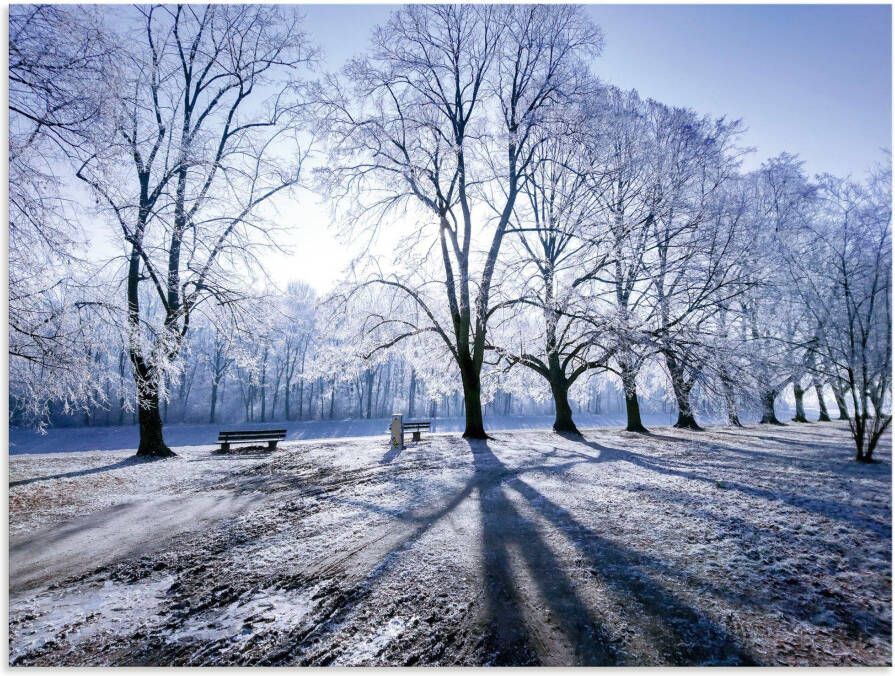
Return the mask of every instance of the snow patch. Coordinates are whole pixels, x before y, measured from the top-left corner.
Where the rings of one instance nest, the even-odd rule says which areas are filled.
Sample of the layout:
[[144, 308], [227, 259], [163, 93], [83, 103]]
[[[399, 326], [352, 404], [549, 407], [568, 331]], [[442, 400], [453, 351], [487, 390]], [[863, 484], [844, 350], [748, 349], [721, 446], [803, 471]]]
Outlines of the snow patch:
[[117, 633], [134, 632], [138, 626], [152, 620], [165, 598], [165, 592], [171, 585], [174, 577], [168, 576], [156, 581], [127, 584], [106, 580], [102, 585], [78, 586], [59, 591], [49, 591], [27, 599], [10, 601], [10, 618], [17, 618], [10, 622], [10, 665], [19, 659], [52, 643], [73, 646], [102, 632]]
[[[371, 635], [353, 646], [334, 663], [338, 665], [353, 665], [360, 664], [378, 657], [387, 646], [395, 639], [402, 635], [407, 627], [407, 624], [403, 618], [397, 617], [390, 619], [385, 625], [379, 628]], [[410, 618], [412, 624], [414, 618]]]
[[173, 641], [196, 641], [211, 642], [227, 639], [238, 643], [243, 642], [256, 633], [287, 629], [299, 625], [314, 607], [313, 597], [317, 587], [299, 591], [261, 590], [251, 596], [234, 601], [225, 608], [203, 613], [189, 619], [169, 638]]

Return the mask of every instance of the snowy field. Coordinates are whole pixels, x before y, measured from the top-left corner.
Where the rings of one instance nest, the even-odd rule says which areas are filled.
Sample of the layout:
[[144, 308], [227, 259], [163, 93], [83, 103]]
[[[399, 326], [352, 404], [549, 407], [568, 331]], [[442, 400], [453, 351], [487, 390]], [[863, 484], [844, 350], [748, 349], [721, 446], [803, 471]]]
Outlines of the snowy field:
[[138, 463], [130, 450], [12, 455], [10, 459], [10, 663], [27, 665], [260, 664], [283, 665], [526, 664], [891, 664], [891, 440], [887, 436], [875, 465], [857, 465], [843, 423], [780, 427], [714, 428], [701, 434], [657, 427], [651, 437], [591, 428], [582, 439], [569, 439], [544, 431], [499, 431], [488, 442], [466, 442], [455, 433], [434, 434], [402, 451], [388, 450], [385, 436], [285, 443], [276, 453], [215, 454], [211, 445], [181, 446], [175, 460]]

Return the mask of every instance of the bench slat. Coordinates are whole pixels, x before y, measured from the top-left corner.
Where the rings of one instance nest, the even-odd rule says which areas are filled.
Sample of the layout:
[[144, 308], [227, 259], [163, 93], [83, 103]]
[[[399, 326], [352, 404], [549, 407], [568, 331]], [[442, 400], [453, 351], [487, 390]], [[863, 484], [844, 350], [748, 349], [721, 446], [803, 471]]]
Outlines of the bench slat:
[[287, 430], [258, 430], [256, 431], [245, 431], [219, 432], [218, 441], [234, 441], [257, 440], [285, 440]]
[[220, 434], [234, 435], [255, 434], [284, 434], [288, 431], [284, 429], [273, 429], [269, 430], [245, 430], [225, 431], [221, 431]]

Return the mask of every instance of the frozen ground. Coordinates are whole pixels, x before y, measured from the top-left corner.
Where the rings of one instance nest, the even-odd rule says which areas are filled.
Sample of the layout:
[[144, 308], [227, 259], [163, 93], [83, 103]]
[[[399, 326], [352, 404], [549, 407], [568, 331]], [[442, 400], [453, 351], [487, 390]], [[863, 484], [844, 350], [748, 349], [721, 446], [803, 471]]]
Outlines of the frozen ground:
[[132, 450], [11, 456], [10, 461], [10, 663], [15, 664], [744, 664], [891, 664], [891, 443], [888, 437], [877, 464], [861, 467], [852, 461], [846, 429], [838, 423], [691, 432], [662, 428], [647, 437], [607, 430], [587, 430], [584, 439], [567, 439], [545, 431], [497, 432], [489, 442], [467, 442], [454, 434], [437, 434], [401, 452], [386, 449], [385, 437], [287, 443], [275, 454], [214, 455], [211, 446], [177, 448], [180, 458], [143, 464], [127, 459]]

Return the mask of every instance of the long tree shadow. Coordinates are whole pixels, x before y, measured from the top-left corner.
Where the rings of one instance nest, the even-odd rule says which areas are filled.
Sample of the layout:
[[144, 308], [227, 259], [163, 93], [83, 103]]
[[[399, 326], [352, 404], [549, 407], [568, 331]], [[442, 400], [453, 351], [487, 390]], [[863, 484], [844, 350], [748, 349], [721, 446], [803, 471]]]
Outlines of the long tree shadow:
[[[500, 481], [480, 484], [480, 492], [487, 484], [487, 492], [482, 495], [482, 533], [485, 562], [486, 596], [492, 623], [497, 623], [498, 636], [525, 637], [518, 592], [507, 562], [512, 546], [520, 551], [541, 595], [556, 617], [563, 618], [559, 627], [574, 650], [576, 664], [614, 664], [623, 661], [619, 649], [581, 598], [562, 569], [561, 564], [531, 521], [520, 514], [504, 491], [504, 484], [525, 499], [531, 507], [569, 541], [588, 563], [591, 574], [597, 576], [622, 599], [635, 598], [638, 608], [628, 611], [629, 619], [651, 634], [650, 641], [662, 658], [674, 664], [750, 664], [753, 660], [726, 630], [677, 598], [646, 574], [640, 564], [645, 559], [638, 553], [625, 549], [581, 524], [569, 513], [520, 478], [517, 472], [504, 473]], [[505, 467], [484, 442], [472, 442], [476, 472], [494, 472]], [[510, 641], [506, 654], [513, 655], [518, 646]], [[507, 663], [520, 663], [512, 658]]]
[[[662, 465], [659, 460], [581, 440], [588, 452], [557, 448], [547, 456], [560, 462], [531, 464], [510, 468], [498, 459], [486, 442], [467, 442], [473, 457], [473, 474], [434, 509], [417, 509], [410, 505], [395, 511], [326, 492], [321, 497], [379, 513], [400, 524], [379, 542], [373, 563], [350, 584], [339, 586], [313, 628], [293, 634], [264, 661], [270, 664], [282, 663], [289, 656], [324, 665], [336, 657], [338, 648], [329, 648], [326, 654], [307, 652], [309, 643], [333, 633], [350, 620], [352, 610], [370, 596], [383, 576], [396, 569], [404, 551], [475, 493], [480, 506], [486, 661], [498, 664], [532, 664], [555, 661], [559, 653], [566, 655], [566, 661], [578, 664], [614, 664], [624, 661], [623, 653], [576, 588], [533, 519], [523, 513], [508, 491], [512, 491], [568, 540], [586, 562], [590, 573], [622, 603], [631, 598], [631, 610], [623, 610], [625, 620], [635, 625], [664, 662], [675, 664], [751, 663], [752, 658], [725, 629], [696, 607], [690, 606], [657, 581], [654, 575], [687, 577], [646, 554], [627, 549], [593, 531], [519, 477], [528, 472], [544, 472], [556, 477], [579, 465], [623, 460], [659, 473], [708, 482], [714, 478]], [[337, 579], [343, 564], [336, 562], [294, 581], [302, 586], [321, 576]], [[544, 640], [558, 633], [568, 650], [550, 648]], [[547, 608], [554, 628], [544, 626]], [[779, 494], [764, 495], [765, 489], [755, 489], [760, 496], [779, 498]], [[751, 486], [730, 486], [748, 492]]]
[[[459, 490], [433, 511], [415, 515], [407, 511], [400, 514], [357, 501], [350, 501], [325, 493], [320, 496], [328, 501], [358, 506], [393, 518], [401, 523], [398, 536], [388, 538], [387, 546], [363, 574], [358, 575], [346, 586], [331, 584], [327, 591], [316, 594], [325, 600], [318, 615], [319, 619], [312, 627], [291, 632], [283, 642], [261, 660], [260, 664], [274, 666], [289, 663], [296, 659], [303, 665], [329, 665], [339, 656], [336, 652], [314, 654], [314, 645], [321, 643], [326, 636], [335, 634], [350, 619], [352, 611], [372, 595], [378, 582], [400, 565], [399, 553], [406, 550], [469, 497], [476, 488], [478, 478], [474, 474]], [[359, 548], [320, 568], [296, 575], [284, 581], [287, 588], [305, 588], [319, 583], [320, 579], [344, 578], [344, 564]], [[389, 534], [388, 530], [384, 536], [373, 541], [384, 540]]]
[[[741, 430], [734, 431], [710, 428], [708, 433], [740, 439], [747, 438], [762, 442], [768, 442], [788, 446], [794, 446], [799, 448], [820, 451], [836, 451], [843, 448], [842, 442], [832, 441], [819, 441], [815, 439], [807, 440], [786, 436], [752, 433], [762, 431], [751, 428], [745, 428], [745, 432]], [[840, 428], [835, 428], [847, 433], [848, 429], [844, 427]], [[797, 435], [801, 428], [797, 427], [793, 429]], [[845, 443], [852, 443], [850, 438], [846, 438]]]
[[9, 487], [21, 486], [43, 481], [74, 478], [92, 475], [132, 466], [156, 461], [163, 458], [145, 458], [137, 456], [131, 456], [117, 462], [98, 467], [72, 471], [68, 472], [13, 481], [9, 482]]
[[650, 633], [652, 643], [674, 664], [752, 664], [752, 658], [725, 629], [676, 597], [647, 573], [641, 562], [652, 559], [622, 547], [580, 523], [568, 511], [551, 500], [522, 479], [515, 477], [507, 484], [521, 495], [572, 544], [588, 563], [591, 573], [598, 577], [622, 599], [634, 599], [639, 607], [627, 609], [629, 614], [640, 626], [640, 630]]
[[[743, 494], [771, 502], [781, 502], [792, 507], [809, 511], [833, 519], [839, 520], [876, 534], [883, 534], [891, 526], [875, 519], [858, 514], [844, 503], [815, 496], [802, 495], [784, 490], [779, 487], [769, 489], [725, 479], [721, 485], [724, 490], [734, 490]], [[607, 446], [581, 438], [578, 442], [587, 447], [599, 451], [597, 462], [624, 461], [647, 470], [664, 475], [677, 477], [718, 486], [720, 479], [690, 470], [677, 469], [669, 466], [656, 458], [650, 458], [633, 452]], [[735, 449], [739, 453], [747, 455], [751, 452]], [[766, 458], [768, 454], [759, 454]]]
[[617, 658], [612, 639], [592, 614], [562, 569], [562, 565], [545, 541], [532, 521], [521, 514], [506, 494], [503, 484], [506, 479], [513, 480], [513, 476], [491, 450], [486, 442], [470, 442], [480, 501], [483, 575], [485, 588], [487, 639], [493, 662], [498, 665], [537, 664], [543, 660], [538, 647], [544, 643], [532, 634], [533, 613], [543, 614], [524, 598], [512, 566], [514, 553], [522, 558], [542, 600], [547, 606], [574, 655], [575, 665], [599, 665], [616, 664]]
[[[487, 607], [493, 631], [486, 644], [492, 662], [500, 664], [536, 664], [541, 662], [537, 639], [531, 636], [523, 620], [523, 608], [516, 606], [520, 599], [512, 579], [510, 547], [520, 550], [541, 592], [573, 648], [575, 662], [585, 664], [612, 664], [613, 660], [608, 637], [591, 617], [533, 524], [518, 513], [503, 493], [500, 483], [517, 472], [549, 468], [541, 463], [517, 469], [508, 469], [487, 449], [485, 456], [473, 454], [473, 473], [463, 485], [434, 509], [396, 511], [327, 493], [319, 496], [326, 500], [370, 510], [401, 522], [399, 528], [373, 539], [386, 545], [376, 556], [375, 562], [347, 586], [339, 585], [327, 593], [318, 620], [312, 628], [295, 632], [261, 661], [274, 666], [297, 659], [305, 664], [329, 664], [339, 656], [335, 652], [315, 653], [313, 646], [336, 632], [350, 620], [352, 612], [371, 595], [382, 578], [399, 566], [400, 552], [405, 551], [477, 491], [481, 502], [484, 554], [495, 574], [489, 578]], [[286, 586], [305, 587], [323, 578], [341, 578], [354, 550], [321, 567], [295, 576]], [[509, 514], [513, 533], [508, 533], [491, 520], [493, 508]], [[560, 469], [573, 466], [581, 461], [560, 464]], [[498, 494], [491, 492], [496, 485]]]

